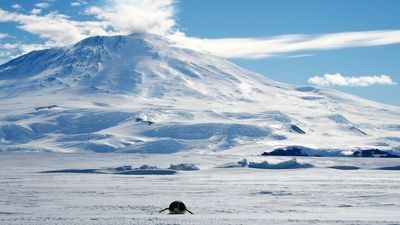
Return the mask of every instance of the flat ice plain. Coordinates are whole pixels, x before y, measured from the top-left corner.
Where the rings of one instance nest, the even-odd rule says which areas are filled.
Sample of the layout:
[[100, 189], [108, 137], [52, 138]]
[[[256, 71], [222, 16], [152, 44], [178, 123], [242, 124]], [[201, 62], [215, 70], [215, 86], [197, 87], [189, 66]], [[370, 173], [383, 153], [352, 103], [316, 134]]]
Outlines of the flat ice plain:
[[[202, 155], [191, 153], [183, 153], [168, 155], [112, 154], [70, 154], [48, 153], [0, 153], [0, 224], [5, 225], [58, 224], [199, 224], [264, 224], [371, 224], [388, 225], [400, 224], [400, 170], [383, 170], [375, 168], [400, 165], [400, 159], [352, 158], [297, 158], [297, 162], [313, 164], [312, 168], [285, 169], [219, 168], [222, 164], [240, 161], [243, 156], [231, 155]], [[139, 167], [144, 164], [167, 168], [171, 164], [192, 163], [201, 169], [196, 171], [180, 171], [173, 175], [136, 175], [57, 173], [41, 173], [41, 171], [68, 169], [87, 169], [126, 166]], [[159, 214], [158, 211], [168, 206], [174, 200], [182, 200], [194, 214], [177, 215]], [[273, 157], [251, 156], [246, 159], [251, 162], [261, 162], [266, 160], [271, 164], [291, 159], [291, 157]], [[361, 168], [356, 170], [344, 170], [329, 168], [333, 166], [353, 166]]]

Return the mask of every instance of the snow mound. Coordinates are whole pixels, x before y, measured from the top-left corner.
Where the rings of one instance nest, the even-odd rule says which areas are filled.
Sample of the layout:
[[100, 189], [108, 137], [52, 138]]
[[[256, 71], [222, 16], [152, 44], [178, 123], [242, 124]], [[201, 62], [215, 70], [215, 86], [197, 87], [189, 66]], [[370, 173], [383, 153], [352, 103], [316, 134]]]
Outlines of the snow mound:
[[227, 163], [217, 167], [218, 168], [235, 168], [246, 167], [248, 164], [247, 159], [243, 159], [237, 162], [231, 163]]
[[175, 174], [178, 172], [176, 170], [166, 169], [161, 169], [155, 166], [147, 165], [143, 165], [137, 168], [133, 168], [130, 166], [124, 166], [113, 168], [90, 169], [68, 169], [58, 170], [44, 171], [41, 173], [74, 173], [83, 174], [81, 173], [88, 174], [108, 174], [129, 175], [170, 175]]
[[180, 164], [171, 164], [169, 168], [167, 168], [171, 170], [182, 171], [195, 171], [200, 169], [196, 166], [196, 165], [188, 163], [182, 163]]
[[249, 162], [248, 166], [249, 168], [264, 169], [294, 169], [305, 168], [309, 168], [313, 167], [313, 165], [308, 163], [298, 163], [296, 159], [292, 159], [290, 160], [289, 160], [281, 162], [275, 164], [271, 164], [266, 161], [260, 162], [261, 163], [253, 162]]

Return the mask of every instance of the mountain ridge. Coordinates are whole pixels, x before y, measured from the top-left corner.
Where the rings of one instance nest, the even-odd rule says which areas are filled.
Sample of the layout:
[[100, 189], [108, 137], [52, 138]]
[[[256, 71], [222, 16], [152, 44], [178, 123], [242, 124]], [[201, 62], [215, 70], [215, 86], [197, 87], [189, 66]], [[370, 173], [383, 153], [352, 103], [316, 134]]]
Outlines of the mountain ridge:
[[[127, 36], [100, 36], [90, 37], [70, 46], [32, 52], [0, 65], [0, 102], [5, 108], [0, 113], [0, 150], [7, 151], [11, 149], [35, 148], [56, 151], [135, 152], [154, 153], [169, 153], [190, 150], [205, 152], [221, 151], [254, 154], [277, 147], [292, 145], [332, 149], [382, 148], [397, 151], [400, 143], [393, 138], [399, 135], [400, 107], [386, 105], [332, 90], [312, 87], [301, 87], [280, 83], [241, 68], [226, 60], [209, 54], [176, 47], [169, 41], [154, 35], [132, 34]], [[58, 107], [45, 108], [54, 105]]]

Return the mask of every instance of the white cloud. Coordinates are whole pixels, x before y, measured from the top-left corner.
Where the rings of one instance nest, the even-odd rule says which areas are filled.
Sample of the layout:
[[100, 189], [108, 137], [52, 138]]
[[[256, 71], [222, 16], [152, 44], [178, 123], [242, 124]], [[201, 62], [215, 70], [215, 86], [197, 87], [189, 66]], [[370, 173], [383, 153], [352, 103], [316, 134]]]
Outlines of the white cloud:
[[105, 30], [107, 24], [102, 22], [90, 21], [82, 22], [71, 20], [68, 16], [53, 12], [43, 16], [33, 15], [28, 15], [5, 11], [0, 8], [0, 22], [7, 22], [11, 21], [19, 23], [18, 28], [36, 35], [45, 39], [47, 46], [56, 46], [69, 45], [89, 36], [98, 35], [109, 35]]
[[16, 10], [21, 9], [22, 9], [22, 6], [19, 4], [13, 4], [11, 7], [14, 9], [18, 9]]
[[[18, 46], [14, 46], [14, 44], [10, 44], [6, 43], [7, 44], [0, 44], [0, 64], [1, 64], [13, 58], [15, 58], [16, 55], [18, 55]], [[14, 47], [16, 48], [13, 48]]]
[[5, 33], [0, 33], [0, 39], [8, 37], [9, 35]]
[[88, 4], [88, 2], [83, 0], [79, 0], [74, 2], [73, 3], [72, 1], [70, 5], [74, 7], [77, 7]]
[[[172, 33], [176, 24], [174, 18], [174, 0], [104, 0], [102, 4], [95, 6], [87, 7], [86, 13], [94, 16], [96, 19], [84, 21], [77, 21], [72, 19], [68, 16], [56, 12], [52, 12], [45, 15], [39, 15], [41, 8], [49, 6], [46, 4], [35, 4], [37, 8], [31, 11], [32, 14], [28, 14], [6, 11], [0, 8], [0, 22], [14, 22], [18, 24], [17, 28], [36, 35], [45, 40], [40, 44], [22, 43], [19, 47], [21, 53], [25, 53], [34, 50], [58, 46], [62, 46], [72, 44], [87, 37], [97, 35], [104, 35], [127, 34], [135, 32], [140, 32], [151, 33], [165, 36]], [[79, 3], [81, 6], [89, 3], [84, 0], [74, 0], [71, 5], [79, 5], [74, 3]]]
[[284, 58], [302, 58], [314, 56], [313, 54], [297, 54], [299, 55], [294, 55], [284, 56]]
[[[86, 8], [86, 14], [94, 16], [93, 20], [77, 21], [65, 15], [55, 12], [44, 15], [27, 15], [22, 13], [10, 12], [0, 9], [0, 22], [6, 22], [10, 21], [18, 23], [18, 28], [43, 38], [45, 46], [58, 46], [71, 44], [89, 36], [98, 35], [126, 34], [136, 32], [143, 32], [161, 35], [173, 41], [177, 46], [207, 52], [226, 58], [237, 58], [254, 59], [270, 57], [305, 57], [314, 51], [359, 47], [374, 46], [393, 44], [400, 44], [400, 30], [385, 30], [308, 35], [298, 34], [257, 38], [239, 38], [205, 39], [187, 36], [177, 29], [177, 24], [175, 19], [174, 0], [103, 0]], [[71, 6], [81, 6], [89, 3], [86, 0], [71, 0]], [[32, 14], [38, 14], [41, 8], [37, 8]], [[42, 2], [37, 5], [43, 7]]]
[[22, 54], [25, 54], [35, 50], [39, 50], [48, 48], [49, 46], [45, 44], [23, 44], [19, 46], [19, 50], [20, 49]]
[[174, 13], [173, 0], [106, 0], [106, 4], [102, 6], [95, 6], [89, 7], [86, 11], [87, 14], [96, 16], [100, 20], [106, 22], [116, 31], [120, 33], [125, 34], [136, 32], [146, 32], [161, 35], [165, 35], [173, 32], [173, 28], [176, 26], [176, 22], [173, 17]]
[[0, 64], [1, 64], [11, 59], [11, 57], [12, 59], [14, 55], [11, 55], [13, 54], [9, 51], [0, 51]]
[[82, 5], [80, 2], [72, 2], [70, 5], [74, 7], [78, 7]]
[[[36, 8], [31, 11], [32, 15], [28, 15], [21, 13], [6, 11], [0, 8], [0, 22], [15, 22], [19, 24], [17, 28], [37, 35], [45, 40], [45, 45], [50, 46], [56, 46], [69, 45], [89, 36], [102, 35], [128, 34], [134, 32], [144, 32], [165, 35], [171, 33], [173, 28], [176, 24], [173, 18], [173, 0], [106, 0], [105, 4], [100, 6], [94, 6], [87, 8], [86, 13], [94, 15], [98, 20], [84, 21], [76, 21], [65, 15], [56, 12], [52, 12], [42, 16], [36, 15], [41, 13], [41, 8]], [[87, 2], [78, 0], [77, 3], [83, 4], [87, 4]], [[45, 6], [36, 4], [36, 6]]]
[[235, 38], [213, 39], [205, 39], [193, 38], [182, 35], [175, 35], [171, 38], [180, 46], [196, 50], [202, 50], [227, 58], [242, 58], [253, 59], [269, 57], [293, 52], [306, 51], [326, 50], [357, 47], [376, 46], [400, 43], [400, 30], [379, 30], [375, 31], [349, 32], [327, 34], [307, 35], [298, 34], [278, 36], [262, 38]]
[[3, 45], [2, 48], [7, 49], [15, 49], [19, 47], [19, 46], [20, 45], [16, 44], [7, 43]]
[[366, 76], [352, 77], [344, 76], [339, 73], [335, 73], [337, 74], [325, 74], [323, 77], [317, 76], [312, 77], [308, 79], [308, 82], [314, 85], [321, 86], [346, 86], [365, 87], [373, 85], [397, 85], [397, 83], [392, 80], [390, 76], [386, 75], [374, 76]]
[[39, 8], [35, 8], [31, 10], [31, 14], [36, 15], [41, 13], [42, 11], [43, 10]]
[[37, 3], [34, 5], [38, 8], [47, 8], [49, 5], [49, 3], [41, 2], [42, 3]]

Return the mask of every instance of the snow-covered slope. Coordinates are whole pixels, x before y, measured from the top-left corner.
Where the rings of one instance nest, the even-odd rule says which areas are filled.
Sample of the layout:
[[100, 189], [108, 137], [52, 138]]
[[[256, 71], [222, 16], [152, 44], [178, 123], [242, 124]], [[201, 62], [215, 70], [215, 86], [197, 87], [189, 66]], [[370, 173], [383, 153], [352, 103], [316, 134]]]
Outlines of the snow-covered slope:
[[191, 150], [209, 152], [226, 150], [230, 153], [249, 154], [259, 154], [277, 147], [293, 145], [334, 150], [350, 150], [358, 148], [376, 148], [400, 152], [400, 107], [385, 105], [335, 91], [310, 87], [298, 87], [273, 81], [262, 76], [245, 70], [221, 58], [204, 53], [178, 48], [161, 37], [142, 34], [133, 34], [128, 36], [96, 37], [88, 38], [72, 46], [31, 52], [0, 66], [0, 151], [54, 151], [67, 152], [76, 151], [166, 153]]

